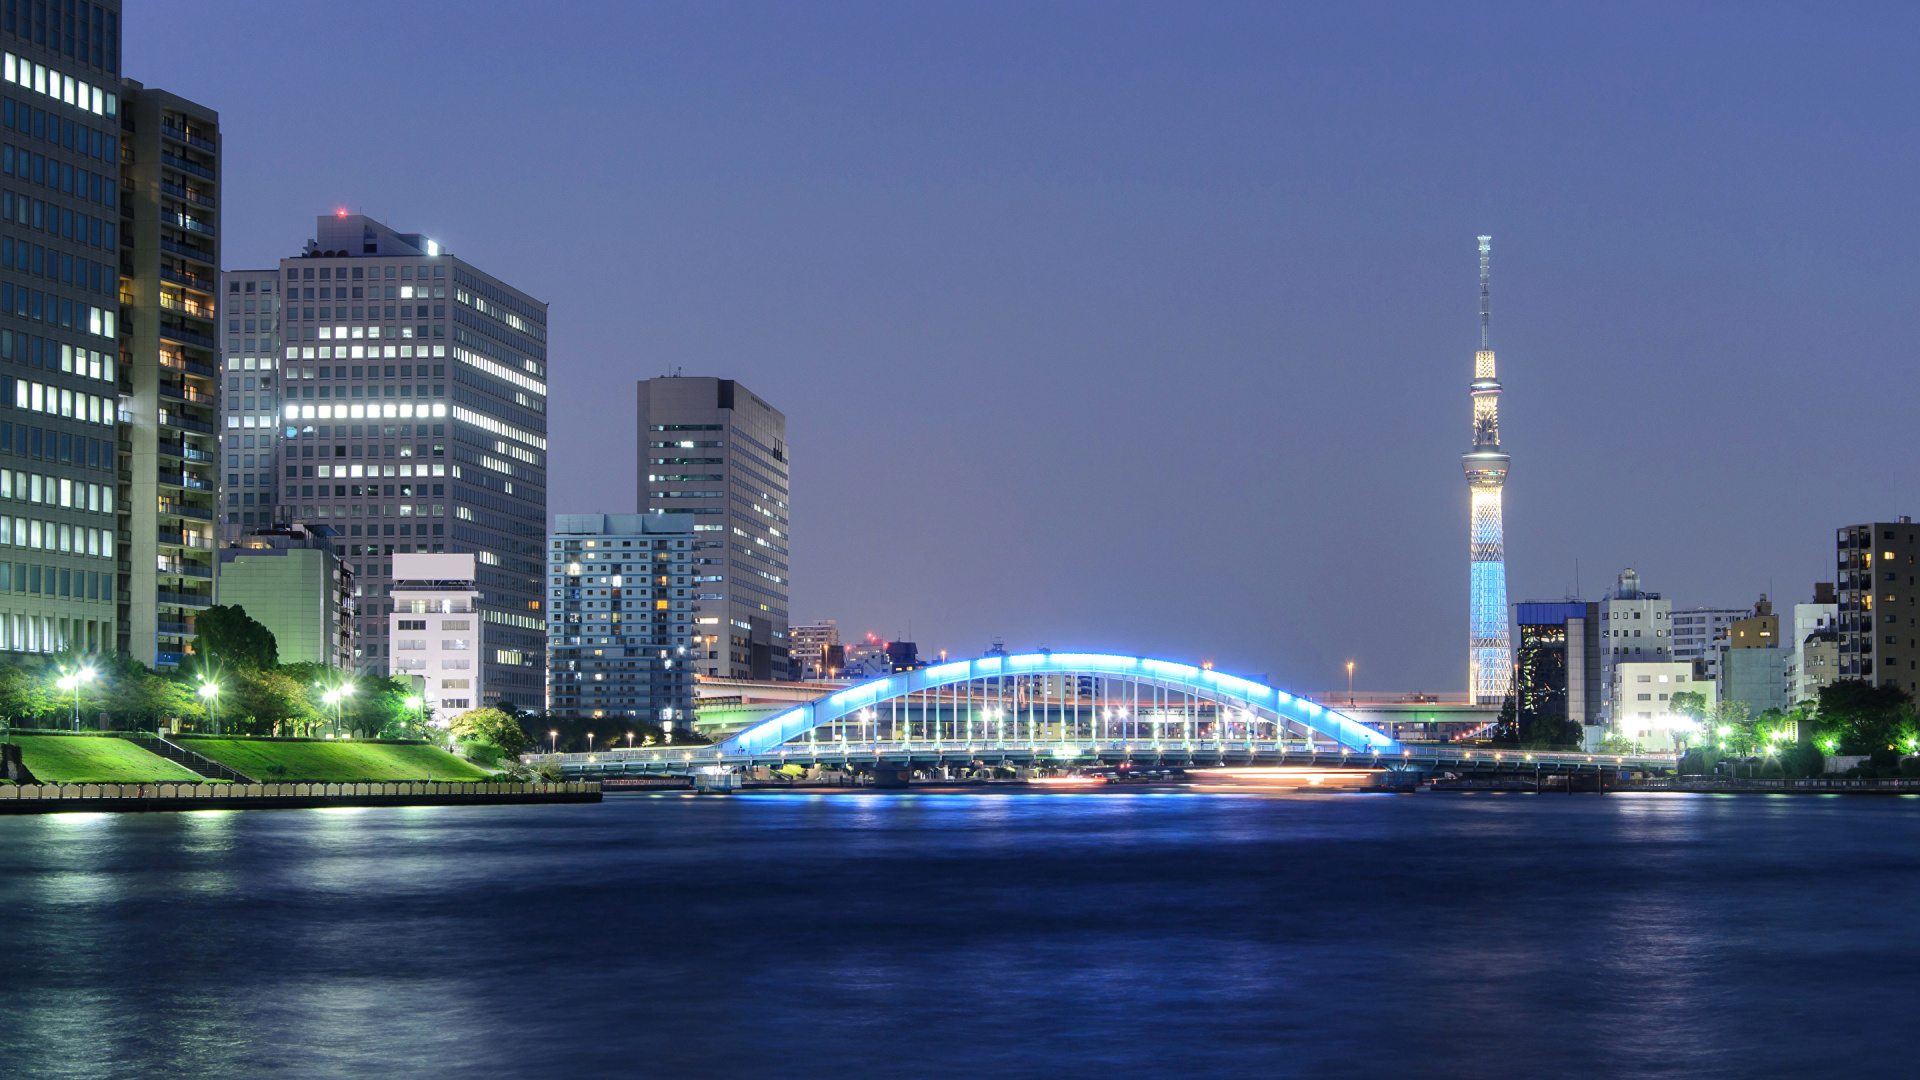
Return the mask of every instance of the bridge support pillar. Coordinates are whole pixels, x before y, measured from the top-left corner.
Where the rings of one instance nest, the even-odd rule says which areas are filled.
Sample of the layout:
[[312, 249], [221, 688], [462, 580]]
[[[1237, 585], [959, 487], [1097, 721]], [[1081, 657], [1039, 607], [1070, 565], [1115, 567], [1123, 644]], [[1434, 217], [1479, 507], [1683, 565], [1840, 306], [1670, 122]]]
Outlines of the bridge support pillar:
[[874, 769], [874, 787], [881, 789], [906, 789], [910, 786], [911, 769], [880, 767]]

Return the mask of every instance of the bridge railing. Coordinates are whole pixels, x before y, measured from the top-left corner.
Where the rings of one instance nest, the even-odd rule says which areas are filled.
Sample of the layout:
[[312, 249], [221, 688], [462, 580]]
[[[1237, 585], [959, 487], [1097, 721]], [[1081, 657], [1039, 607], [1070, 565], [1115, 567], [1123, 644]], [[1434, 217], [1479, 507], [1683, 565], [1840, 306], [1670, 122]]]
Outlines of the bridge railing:
[[1402, 744], [1398, 753], [1357, 750], [1336, 744], [1295, 740], [1031, 741], [988, 739], [975, 740], [924, 740], [794, 742], [752, 753], [723, 754], [721, 745], [623, 748], [583, 753], [527, 755], [529, 760], [567, 766], [639, 762], [689, 766], [732, 764], [776, 760], [803, 761], [818, 757], [842, 758], [920, 753], [1016, 753], [1051, 758], [1062, 764], [1094, 764], [1107, 755], [1242, 753], [1340, 757], [1356, 765], [1394, 768], [1398, 762], [1524, 769], [1531, 766], [1621, 767], [1671, 767], [1677, 759], [1673, 754], [1610, 754], [1461, 747], [1431, 744]]

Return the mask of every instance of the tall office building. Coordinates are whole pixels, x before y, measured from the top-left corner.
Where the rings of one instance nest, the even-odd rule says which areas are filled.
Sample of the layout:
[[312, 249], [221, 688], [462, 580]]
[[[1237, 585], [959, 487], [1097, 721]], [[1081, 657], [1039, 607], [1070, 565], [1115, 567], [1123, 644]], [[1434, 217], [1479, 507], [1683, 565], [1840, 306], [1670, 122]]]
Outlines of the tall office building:
[[0, 331], [0, 549], [0, 647], [11, 651], [108, 650], [115, 648], [123, 581], [116, 571], [129, 555], [115, 519], [126, 503], [114, 480], [117, 385], [128, 376], [116, 344], [121, 332], [118, 267], [124, 247], [119, 170], [123, 105], [117, 73], [117, 12], [92, 5], [71, 24], [42, 6], [23, 11], [3, 8], [0, 99]]
[[1865, 523], [1841, 528], [1837, 533], [1839, 679], [1854, 679], [1885, 686], [1896, 686], [1910, 693], [1920, 692], [1920, 614], [1916, 614], [1916, 599], [1920, 597], [1915, 564], [1920, 548], [1915, 539], [1920, 533], [1907, 515], [1894, 522]]
[[1510, 652], [1504, 557], [1502, 493], [1511, 458], [1499, 446], [1498, 401], [1501, 388], [1496, 376], [1495, 355], [1490, 343], [1490, 293], [1489, 286], [1490, 236], [1479, 236], [1481, 295], [1481, 343], [1475, 359], [1475, 377], [1471, 384], [1473, 447], [1461, 457], [1470, 488], [1470, 640], [1469, 703], [1497, 702], [1510, 692], [1512, 684], [1512, 656]]
[[401, 234], [370, 218], [342, 213], [321, 217], [303, 255], [281, 260], [279, 428], [276, 465], [277, 521], [328, 524], [360, 590], [356, 636], [361, 671], [389, 674], [396, 554], [471, 553], [480, 600], [476, 679], [488, 704], [504, 700], [530, 710], [544, 705], [543, 553], [546, 530], [546, 306], [417, 234]]
[[1514, 690], [1519, 710], [1527, 716], [1567, 720], [1580, 724], [1585, 735], [1587, 726], [1599, 724], [1602, 694], [1599, 604], [1575, 600], [1523, 602], [1516, 605], [1516, 621], [1519, 634], [1515, 657]]
[[790, 679], [788, 632], [789, 517], [788, 468], [784, 415], [731, 379], [666, 377], [638, 383], [639, 471], [638, 510], [694, 515], [696, 538], [696, 672], [705, 675], [759, 679]]
[[280, 395], [278, 322], [281, 287], [279, 269], [223, 272], [222, 319], [225, 324], [225, 387], [222, 397], [219, 537], [223, 543], [234, 543], [275, 522]]

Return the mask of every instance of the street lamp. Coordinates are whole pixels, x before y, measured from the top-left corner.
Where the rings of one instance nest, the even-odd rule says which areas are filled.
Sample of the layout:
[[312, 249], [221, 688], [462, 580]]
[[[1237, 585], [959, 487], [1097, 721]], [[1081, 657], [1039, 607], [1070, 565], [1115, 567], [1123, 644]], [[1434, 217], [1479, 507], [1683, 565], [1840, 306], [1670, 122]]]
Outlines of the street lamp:
[[421, 695], [414, 695], [406, 698], [404, 704], [411, 710], [417, 710], [420, 714], [420, 720], [424, 727], [429, 721], [425, 705], [425, 698]]
[[207, 701], [216, 734], [220, 734], [217, 709], [217, 700], [220, 689], [216, 682], [209, 680], [203, 682], [197, 691], [198, 695]]
[[71, 689], [75, 695], [71, 718], [72, 728], [77, 733], [80, 729], [80, 692], [83, 685], [95, 677], [94, 668], [84, 667], [68, 674], [56, 682], [61, 690]]
[[1354, 675], [1355, 663], [1352, 661], [1347, 661], [1346, 666], [1349, 683], [1349, 705], [1351, 709], [1354, 705]]
[[557, 753], [557, 729], [550, 731], [550, 753]]

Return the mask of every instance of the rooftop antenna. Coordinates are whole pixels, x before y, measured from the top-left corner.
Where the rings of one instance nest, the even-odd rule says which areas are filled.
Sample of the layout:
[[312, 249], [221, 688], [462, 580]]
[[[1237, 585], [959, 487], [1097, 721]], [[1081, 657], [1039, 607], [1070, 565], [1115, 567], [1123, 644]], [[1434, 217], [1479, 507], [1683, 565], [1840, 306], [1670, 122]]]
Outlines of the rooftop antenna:
[[1479, 236], [1479, 251], [1481, 294], [1481, 327], [1482, 333], [1480, 347], [1482, 351], [1491, 349], [1490, 341], [1490, 236]]

